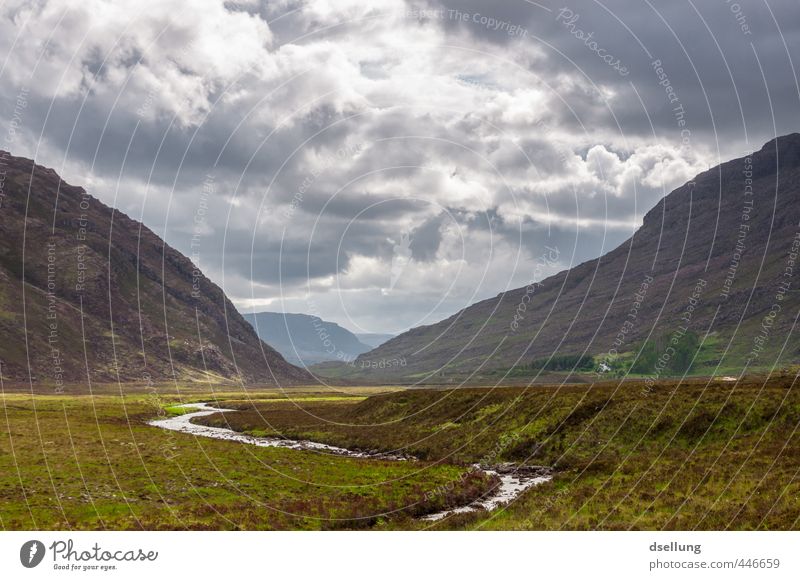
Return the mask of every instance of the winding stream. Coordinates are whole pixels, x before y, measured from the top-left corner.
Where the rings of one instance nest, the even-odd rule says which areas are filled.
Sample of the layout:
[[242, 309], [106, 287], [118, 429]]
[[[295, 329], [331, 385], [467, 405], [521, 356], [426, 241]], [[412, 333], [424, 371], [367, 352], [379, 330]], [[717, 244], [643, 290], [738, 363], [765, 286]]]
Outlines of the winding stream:
[[[198, 436], [237, 442], [263, 447], [275, 447], [302, 450], [318, 451], [339, 456], [360, 458], [404, 461], [413, 458], [397, 453], [374, 453], [343, 448], [306, 440], [295, 440], [273, 437], [257, 437], [238, 432], [228, 428], [206, 426], [193, 423], [192, 419], [219, 413], [236, 412], [232, 409], [215, 408], [207, 403], [190, 403], [179, 406], [183, 408], [197, 408], [198, 411], [151, 421], [149, 425], [169, 430]], [[488, 469], [475, 465], [474, 468], [487, 474], [497, 476], [501, 483], [492, 490], [490, 494], [467, 505], [431, 514], [423, 517], [424, 521], [438, 521], [452, 515], [483, 510], [490, 511], [515, 499], [528, 489], [552, 479], [549, 469], [544, 467], [522, 468], [506, 465]]]
[[346, 449], [312, 441], [287, 439], [275, 437], [257, 437], [238, 432], [228, 428], [214, 427], [191, 423], [192, 419], [219, 413], [235, 412], [235, 409], [225, 409], [213, 407], [206, 403], [190, 403], [178, 406], [182, 408], [199, 408], [196, 412], [155, 420], [147, 424], [173, 431], [199, 436], [238, 442], [263, 447], [276, 447], [303, 450], [314, 450], [336, 455], [358, 458], [365, 458], [399, 460], [406, 460], [407, 458], [398, 454], [382, 453], [372, 454], [365, 452]]

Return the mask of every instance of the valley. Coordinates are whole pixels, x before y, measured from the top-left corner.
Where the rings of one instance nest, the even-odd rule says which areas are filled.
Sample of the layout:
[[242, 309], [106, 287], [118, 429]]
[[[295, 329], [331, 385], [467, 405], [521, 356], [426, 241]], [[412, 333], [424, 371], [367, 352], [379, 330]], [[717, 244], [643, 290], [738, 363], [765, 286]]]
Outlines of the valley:
[[[800, 191], [800, 133], [779, 138], [748, 157], [723, 164], [670, 193], [647, 214], [637, 234], [611, 252], [536, 283], [475, 304], [434, 325], [419, 326], [397, 336], [365, 335], [366, 343], [348, 329], [314, 316], [265, 312], [244, 316], [199, 268], [146, 227], [62, 181], [55, 172], [23, 158], [9, 157], [3, 236], [21, 242], [0, 248], [0, 376], [3, 435], [0, 439], [0, 527], [6, 529], [231, 530], [515, 530], [796, 529], [800, 520], [798, 347], [795, 329], [798, 292], [792, 280], [800, 243], [796, 197]], [[742, 205], [742, 166], [752, 174], [750, 193], [762, 202]], [[747, 215], [747, 253], [741, 247], [741, 223]]]
[[[4, 529], [110, 529], [114, 530], [233, 529], [267, 530], [294, 529], [372, 529], [470, 502], [490, 487], [490, 479], [478, 473], [445, 494], [425, 495], [459, 478], [462, 470], [459, 466], [352, 458], [276, 447], [258, 447], [176, 433], [148, 425], [150, 421], [167, 416], [165, 409], [183, 398], [203, 397], [190, 387], [182, 397], [141, 390], [137, 393], [81, 395], [35, 395], [5, 392], [1, 398], [0, 423], [7, 434], [0, 442], [0, 523]], [[222, 394], [205, 391], [205, 398]]]
[[[123, 395], [112, 385], [101, 385], [91, 394], [76, 387], [69, 396], [24, 392], [24, 385], [5, 385], [0, 418], [9, 435], [0, 444], [4, 528], [98, 529], [794, 529], [800, 517], [800, 458], [797, 453], [800, 402], [792, 377], [753, 377], [739, 381], [663, 381], [648, 390], [642, 382], [497, 388], [425, 389], [301, 386], [284, 389], [210, 389], [191, 385], [128, 388]], [[509, 503], [426, 521], [426, 516], [463, 507], [491, 495], [499, 480], [474, 464], [532, 475], [541, 465], [552, 469], [552, 479], [527, 488]], [[192, 424], [233, 431], [249, 439], [285, 441], [281, 444], [250, 445], [162, 429], [148, 424], [197, 412], [180, 406], [195, 402], [229, 410], [191, 417]], [[288, 439], [315, 443], [297, 446]], [[350, 450], [341, 454], [325, 446]]]

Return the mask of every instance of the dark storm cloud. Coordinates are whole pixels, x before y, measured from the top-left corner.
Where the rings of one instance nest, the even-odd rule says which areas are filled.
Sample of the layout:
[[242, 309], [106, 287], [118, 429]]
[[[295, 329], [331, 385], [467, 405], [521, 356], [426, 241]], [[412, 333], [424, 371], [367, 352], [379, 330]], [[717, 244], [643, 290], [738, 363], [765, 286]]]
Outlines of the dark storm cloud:
[[[779, 134], [796, 125], [798, 93], [792, 59], [800, 47], [800, 20], [797, 16], [797, 4], [793, 0], [689, 2], [684, 0], [666, 3], [581, 0], [542, 3], [549, 11], [520, 0], [490, 6], [478, 0], [443, 0], [437, 4], [449, 11], [458, 10], [524, 26], [529, 33], [524, 40], [540, 45], [547, 55], [548, 75], [578, 71], [592, 82], [613, 88], [624, 96], [603, 120], [605, 128], [627, 136], [652, 136], [651, 122], [658, 135], [677, 141], [681, 139], [672, 108], [682, 103], [697, 145], [727, 150], [730, 139], [742, 142], [746, 133], [754, 146], [774, 136], [771, 104]], [[446, 18], [446, 26], [502, 47], [516, 47], [521, 39], [476, 24], [472, 19], [462, 22]], [[606, 64], [576, 36], [582, 30], [600, 49], [622, 61], [630, 73], [623, 76]], [[651, 64], [659, 59], [680, 101], [671, 104]], [[567, 99], [590, 130], [596, 130], [598, 119], [573, 99]], [[575, 124], [572, 114], [562, 108], [562, 123]]]
[[411, 237], [410, 247], [413, 259], [424, 262], [433, 260], [442, 242], [441, 229], [448, 217], [445, 213], [439, 215], [426, 221], [423, 225], [413, 230]]
[[[373, 255], [383, 259], [391, 259], [395, 237], [399, 238], [401, 232], [387, 227], [386, 218], [392, 217], [393, 213], [381, 212], [382, 219], [355, 219], [355, 207], [353, 211], [343, 214], [346, 219], [324, 219], [320, 221], [312, 214], [296, 215], [285, 229], [278, 230], [268, 227], [258, 227], [254, 230], [229, 229], [226, 235], [224, 252], [226, 268], [260, 284], [277, 286], [279, 282], [289, 287], [302, 286], [315, 280], [339, 273], [348, 269], [352, 255]], [[424, 227], [419, 237], [419, 243], [432, 242]], [[399, 215], [406, 215], [401, 209], [404, 201], [388, 203], [387, 206], [395, 205]], [[420, 252], [424, 253], [430, 246], [420, 247]], [[234, 213], [247, 212], [236, 209]]]

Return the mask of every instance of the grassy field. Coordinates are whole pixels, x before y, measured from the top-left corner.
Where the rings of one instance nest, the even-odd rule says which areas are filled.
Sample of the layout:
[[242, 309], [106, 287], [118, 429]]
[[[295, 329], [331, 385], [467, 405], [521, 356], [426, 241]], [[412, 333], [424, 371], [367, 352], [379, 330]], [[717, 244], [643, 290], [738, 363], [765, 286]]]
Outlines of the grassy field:
[[[209, 399], [209, 393], [193, 389], [183, 396], [146, 393], [115, 395], [107, 388], [103, 394], [58, 395], [3, 393], [0, 414], [0, 529], [353, 529], [381, 527], [389, 521], [398, 522], [470, 500], [486, 490], [491, 481], [480, 473], [444, 494], [426, 494], [458, 478], [462, 468], [453, 465], [351, 459], [312, 452], [256, 447], [171, 432], [146, 425], [146, 421], [175, 412], [174, 404], [195, 399]], [[259, 392], [260, 397], [281, 395], [277, 392]], [[241, 392], [215, 396], [241, 396]]]
[[[310, 438], [342, 446], [388, 450], [401, 449], [429, 461], [466, 465], [474, 461], [554, 466], [557, 474], [552, 482], [533, 489], [506, 509], [490, 513], [464, 515], [438, 525], [443, 528], [520, 529], [797, 529], [800, 525], [800, 398], [791, 378], [777, 378], [769, 381], [662, 383], [650, 387], [645, 383], [633, 383], [555, 387], [403, 391], [350, 402], [226, 401], [224, 405], [241, 409], [240, 413], [210, 416], [199, 421], [244, 431]], [[419, 527], [418, 523], [406, 521], [397, 525]]]
[[[145, 390], [111, 387], [99, 392], [56, 395], [4, 392], [0, 414], [0, 527], [6, 529], [418, 529], [798, 529], [800, 525], [800, 399], [790, 377], [767, 381], [663, 383], [650, 387], [640, 383], [488, 389], [297, 388], [289, 392], [261, 389], [215, 392], [199, 388]], [[211, 401], [239, 412], [213, 415], [196, 421], [255, 434], [305, 438], [351, 448], [412, 453], [421, 461], [397, 462], [345, 458], [288, 449], [261, 448], [164, 431], [147, 425], [148, 420], [182, 411], [174, 406], [191, 401]], [[418, 516], [468, 501], [487, 489], [491, 482], [469, 470], [472, 462], [554, 466], [554, 480], [532, 489], [508, 507], [489, 513], [462, 514], [435, 524], [419, 521]]]

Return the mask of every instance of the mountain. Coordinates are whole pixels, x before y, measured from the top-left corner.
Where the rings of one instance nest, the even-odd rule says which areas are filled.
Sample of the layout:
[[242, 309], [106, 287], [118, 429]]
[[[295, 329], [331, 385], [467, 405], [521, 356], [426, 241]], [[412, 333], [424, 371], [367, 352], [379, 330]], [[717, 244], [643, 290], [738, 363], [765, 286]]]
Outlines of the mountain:
[[355, 333], [359, 341], [370, 347], [370, 349], [376, 348], [396, 336], [392, 334], [370, 333]]
[[[800, 247], [800, 134], [792, 134], [773, 140], [748, 157], [730, 161], [703, 173], [664, 197], [645, 217], [637, 233], [613, 251], [555, 275], [538, 284], [510, 291], [471, 306], [436, 324], [413, 329], [360, 356], [349, 372], [409, 377], [424, 380], [469, 373], [547, 365], [538, 359], [571, 355], [592, 355], [597, 360], [627, 360], [636, 365], [658, 353], [670, 352], [670, 340], [680, 343], [692, 335], [703, 343], [695, 352], [694, 372], [708, 374], [750, 368], [769, 368], [774, 364], [790, 365], [800, 362], [800, 333], [793, 332], [799, 305], [800, 263], [796, 261]], [[652, 376], [665, 370], [653, 365], [638, 372]]]
[[140, 223], [98, 201], [81, 188], [64, 183], [55, 171], [0, 151], [0, 361], [4, 380], [29, 380], [61, 386], [68, 382], [109, 381], [234, 380], [262, 383], [310, 380], [308, 373], [288, 363], [276, 351], [262, 342], [220, 289], [189, 260]]
[[307, 366], [326, 361], [352, 361], [359, 355], [370, 350], [372, 347], [360, 341], [355, 334], [333, 322], [325, 321], [315, 316], [300, 314], [289, 314], [270, 312], [243, 314], [244, 318], [253, 326], [261, 339], [269, 343], [289, 361], [302, 366]]

